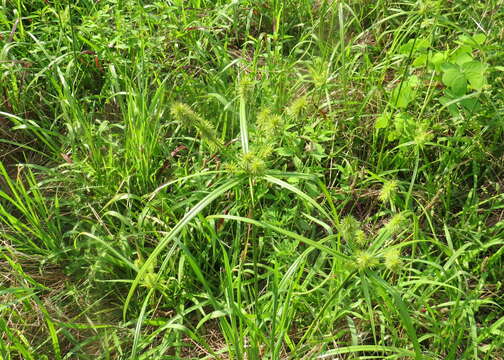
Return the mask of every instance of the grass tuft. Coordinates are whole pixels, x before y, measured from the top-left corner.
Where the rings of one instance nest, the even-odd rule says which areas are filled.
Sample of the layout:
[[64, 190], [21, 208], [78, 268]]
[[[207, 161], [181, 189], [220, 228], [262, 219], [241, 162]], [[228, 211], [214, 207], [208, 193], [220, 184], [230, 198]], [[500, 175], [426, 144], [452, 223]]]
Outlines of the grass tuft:
[[504, 183], [503, 0], [445, 0], [286, 0], [236, 1], [226, 0], [148, 1], [143, 0], [11, 1], [0, 1], [0, 359], [385, 359], [504, 359], [504, 264]]

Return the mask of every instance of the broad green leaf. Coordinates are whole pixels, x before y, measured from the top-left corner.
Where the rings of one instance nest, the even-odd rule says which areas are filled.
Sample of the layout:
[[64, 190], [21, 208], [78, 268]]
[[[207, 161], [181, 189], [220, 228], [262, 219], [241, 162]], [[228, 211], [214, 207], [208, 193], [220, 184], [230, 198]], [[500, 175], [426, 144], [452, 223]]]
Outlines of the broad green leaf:
[[422, 54], [421, 54], [417, 57], [415, 59], [412, 64], [415, 67], [422, 67], [426, 65], [428, 58], [428, 54], [424, 53]]
[[485, 74], [487, 67], [486, 65], [478, 61], [472, 61], [462, 65], [461, 67], [471, 87], [477, 91], [481, 91], [486, 82]]
[[447, 60], [447, 56], [445, 52], [437, 52], [430, 58], [430, 62], [433, 64], [436, 71], [439, 72], [441, 71], [441, 67]]
[[417, 76], [414, 75], [409, 78], [400, 84], [392, 91], [392, 95], [391, 104], [398, 108], [406, 108], [416, 97], [417, 93], [416, 88], [420, 82]]
[[409, 100], [411, 89], [404, 83], [401, 85], [400, 83], [392, 92], [391, 104], [396, 107], [399, 108], [406, 108], [409, 103], [408, 98]]
[[477, 98], [467, 98], [469, 99], [464, 99], [460, 101], [460, 104], [466, 109], [472, 112], [478, 111], [480, 108], [480, 103]]
[[421, 83], [420, 79], [415, 75], [413, 75], [409, 77], [408, 81], [408, 85], [412, 88], [417, 88]]
[[398, 112], [394, 117], [394, 124], [396, 132], [400, 135], [406, 135], [410, 132], [415, 128], [415, 123], [411, 116], [408, 113], [404, 112]]
[[280, 147], [276, 149], [275, 150], [275, 151], [278, 155], [283, 156], [289, 157], [295, 155], [295, 153], [292, 149], [285, 147]]
[[[449, 89], [445, 89], [445, 96], [441, 97], [440, 101], [444, 106], [440, 109], [448, 108], [453, 116], [457, 116], [459, 113], [457, 109], [457, 104], [460, 104], [465, 107], [468, 106], [472, 106], [473, 102], [467, 101], [473, 98], [478, 98], [480, 94], [479, 92], [471, 92], [468, 94], [461, 96], [455, 96]], [[476, 104], [474, 109], [470, 108], [467, 110], [473, 111], [478, 108], [479, 104]]]
[[438, 99], [441, 104], [446, 106], [447, 105], [447, 108], [450, 114], [451, 115], [455, 117], [456, 116], [459, 114], [456, 104], [452, 104], [448, 105], [451, 101], [455, 100], [454, 99], [448, 96], [442, 96]]
[[464, 44], [471, 44], [472, 42], [472, 40], [470, 36], [464, 35], [460, 35], [458, 38], [458, 42]]
[[450, 58], [450, 61], [459, 65], [461, 65], [467, 62], [469, 62], [473, 60], [473, 58], [471, 54], [473, 49], [469, 46], [466, 45], [461, 47], [454, 52]]
[[387, 137], [388, 141], [394, 141], [400, 138], [400, 134], [396, 131], [391, 131], [388, 135]]
[[486, 35], [482, 33], [480, 33], [473, 35], [473, 39], [478, 45], [482, 45], [486, 40]]
[[399, 51], [401, 54], [408, 55], [411, 53], [413, 53], [424, 50], [430, 47], [430, 41], [427, 39], [410, 39], [407, 43], [401, 46]]
[[462, 35], [459, 36], [459, 41], [465, 45], [473, 46], [476, 45], [481, 45], [485, 42], [486, 38], [486, 35], [482, 33], [478, 33], [472, 36]]
[[375, 128], [378, 129], [386, 128], [388, 125], [391, 117], [390, 113], [386, 112], [377, 118], [377, 119], [375, 123]]
[[446, 63], [441, 66], [441, 69], [443, 72], [442, 80], [444, 84], [450, 88], [455, 96], [462, 96], [466, 93], [467, 89], [467, 80], [463, 72], [461, 71], [459, 66], [454, 64]]

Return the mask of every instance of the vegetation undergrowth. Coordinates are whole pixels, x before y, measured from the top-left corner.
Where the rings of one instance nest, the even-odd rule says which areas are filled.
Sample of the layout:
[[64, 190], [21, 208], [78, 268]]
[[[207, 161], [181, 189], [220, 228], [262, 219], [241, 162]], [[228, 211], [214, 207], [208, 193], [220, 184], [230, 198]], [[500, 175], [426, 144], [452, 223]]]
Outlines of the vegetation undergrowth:
[[504, 118], [504, 2], [467, 0], [212, 0], [163, 1], [147, 0], [0, 0], [0, 349], [1, 359], [504, 359]]

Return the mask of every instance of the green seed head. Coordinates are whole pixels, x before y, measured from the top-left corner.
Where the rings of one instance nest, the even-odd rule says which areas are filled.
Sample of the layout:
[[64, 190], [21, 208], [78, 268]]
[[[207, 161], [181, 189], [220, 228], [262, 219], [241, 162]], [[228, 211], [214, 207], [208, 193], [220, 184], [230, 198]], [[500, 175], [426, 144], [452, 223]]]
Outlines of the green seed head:
[[284, 122], [281, 116], [276, 114], [272, 114], [270, 109], [266, 108], [261, 110], [257, 117], [256, 121], [258, 130], [262, 132], [266, 137], [270, 137], [276, 134], [284, 126]]
[[400, 258], [400, 251], [397, 249], [388, 249], [383, 253], [384, 264], [386, 268], [392, 271], [396, 271], [400, 269], [402, 265], [402, 261]]
[[359, 229], [359, 230], [356, 231], [354, 237], [355, 242], [359, 247], [364, 248], [367, 244], [368, 240], [364, 231]]
[[339, 230], [341, 234], [343, 237], [347, 242], [352, 240], [356, 235], [356, 234], [360, 229], [360, 222], [350, 215], [344, 217], [341, 222], [339, 226]]
[[289, 107], [288, 106], [287, 113], [291, 116], [296, 117], [300, 115], [306, 108], [308, 104], [307, 96], [306, 95], [298, 98], [293, 101]]
[[397, 181], [393, 180], [385, 182], [380, 192], [379, 197], [380, 201], [385, 202], [389, 201], [389, 200], [393, 199], [397, 192]]
[[273, 152], [274, 148], [270, 145], [265, 144], [261, 146], [260, 146], [257, 151], [257, 156], [262, 159], [266, 159], [270, 157]]
[[249, 171], [251, 175], [255, 176], [259, 176], [263, 174], [266, 169], [266, 167], [265, 163], [262, 159], [258, 158], [256, 158], [250, 163], [249, 167]]
[[362, 251], [357, 252], [355, 257], [356, 267], [360, 270], [364, 270], [369, 269], [375, 267], [378, 263], [378, 259], [372, 254], [366, 251], [362, 250]]
[[309, 72], [312, 78], [312, 80], [316, 88], [322, 87], [328, 82], [330, 73], [329, 72], [329, 63], [321, 58], [316, 58], [313, 62], [312, 66], [309, 67]]
[[224, 169], [229, 172], [233, 174], [237, 174], [241, 172], [240, 168], [236, 162], [229, 162], [224, 164]]
[[407, 219], [407, 214], [403, 212], [402, 212], [393, 216], [390, 220], [385, 226], [385, 229], [389, 231], [390, 233], [395, 234], [401, 231], [405, 224]]
[[263, 158], [252, 152], [250, 152], [243, 155], [241, 163], [241, 167], [245, 173], [247, 173], [252, 176], [258, 176], [263, 175], [266, 170], [266, 163]]
[[254, 83], [252, 79], [247, 75], [243, 75], [240, 79], [238, 83], [238, 92], [240, 96], [245, 97], [253, 90]]
[[203, 139], [207, 141], [213, 151], [217, 150], [219, 148], [223, 146], [219, 138], [215, 135], [215, 130], [212, 124], [206, 120], [202, 118], [187, 105], [182, 103], [174, 103], [171, 108], [171, 114], [174, 119], [179, 122], [184, 126], [188, 128], [194, 128], [198, 130], [201, 135]]
[[416, 129], [414, 137], [414, 141], [419, 147], [423, 147], [426, 143], [432, 139], [432, 134], [426, 130], [422, 127]]
[[196, 127], [200, 120], [198, 116], [188, 105], [178, 102], [172, 105], [170, 110], [172, 117], [186, 127]]

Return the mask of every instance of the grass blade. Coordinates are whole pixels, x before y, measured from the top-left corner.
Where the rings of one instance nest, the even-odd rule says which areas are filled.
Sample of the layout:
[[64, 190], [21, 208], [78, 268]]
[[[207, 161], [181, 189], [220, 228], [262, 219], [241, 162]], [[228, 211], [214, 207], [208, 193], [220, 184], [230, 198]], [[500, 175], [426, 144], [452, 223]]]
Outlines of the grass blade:
[[190, 210], [186, 214], [168, 234], [163, 238], [146, 260], [142, 267], [139, 270], [131, 286], [124, 304], [123, 313], [124, 320], [125, 319], [129, 304], [134, 292], [145, 274], [146, 274], [151, 264], [153, 264], [157, 257], [169, 243], [182, 229], [185, 226], [196, 216], [217, 198], [240, 183], [242, 179], [232, 179], [214, 190], [203, 199]]

